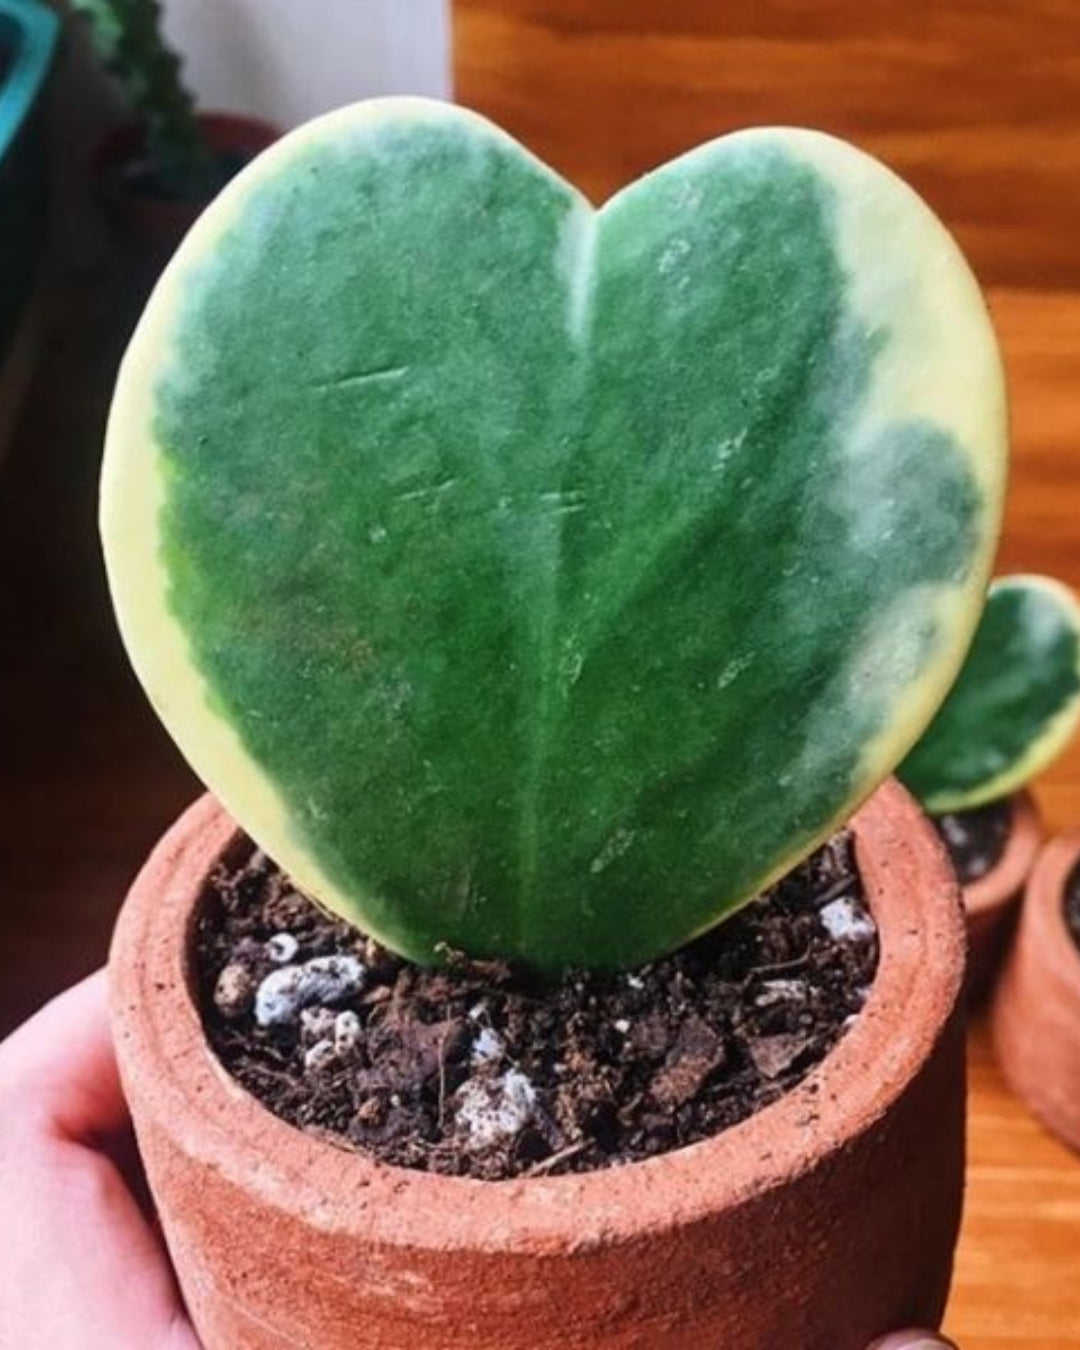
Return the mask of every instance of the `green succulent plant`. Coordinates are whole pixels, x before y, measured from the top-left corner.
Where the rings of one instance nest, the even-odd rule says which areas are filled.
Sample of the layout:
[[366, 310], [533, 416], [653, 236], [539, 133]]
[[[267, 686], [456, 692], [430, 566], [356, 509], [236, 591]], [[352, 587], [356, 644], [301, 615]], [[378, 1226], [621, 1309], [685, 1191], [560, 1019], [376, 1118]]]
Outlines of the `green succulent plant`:
[[1002, 576], [993, 582], [973, 644], [956, 683], [928, 729], [898, 770], [898, 776], [932, 814], [970, 809], [1013, 793], [1047, 768], [1072, 738], [1080, 721], [1080, 605], [1071, 590], [1052, 578], [1036, 575]]
[[872, 158], [819, 132], [748, 130], [706, 144], [630, 186], [598, 209], [514, 141], [474, 113], [422, 100], [379, 100], [335, 113], [293, 133], [244, 172], [203, 216], [156, 288], [124, 360], [109, 421], [101, 518], [111, 587], [128, 652], [156, 708], [193, 767], [247, 830], [310, 894], [411, 958], [431, 963], [445, 947], [546, 969], [642, 964], [719, 922], [826, 838], [908, 753], [954, 680], [979, 618], [1000, 521], [1006, 458], [1005, 403], [999, 357], [980, 293], [950, 236], [913, 191]]
[[154, 162], [161, 187], [169, 195], [196, 200], [204, 198], [216, 187], [215, 164], [195, 116], [194, 102], [181, 77], [181, 60], [162, 38], [160, 0], [71, 0], [72, 10], [88, 19], [95, 48], [104, 65], [118, 80], [145, 134], [146, 148]]

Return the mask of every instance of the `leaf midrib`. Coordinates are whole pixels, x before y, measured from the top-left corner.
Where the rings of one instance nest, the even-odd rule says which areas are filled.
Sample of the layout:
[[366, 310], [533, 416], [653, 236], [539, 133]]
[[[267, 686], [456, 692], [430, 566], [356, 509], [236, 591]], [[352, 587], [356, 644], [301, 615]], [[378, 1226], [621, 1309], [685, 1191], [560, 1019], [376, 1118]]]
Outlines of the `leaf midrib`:
[[[518, 846], [517, 950], [530, 951], [528, 936], [538, 905], [538, 884], [543, 865], [541, 854], [548, 761], [551, 748], [556, 689], [559, 673], [556, 648], [563, 575], [565, 512], [556, 510], [542, 519], [549, 528], [547, 565], [544, 570], [545, 585], [534, 623], [522, 623], [523, 670], [533, 670], [533, 687], [525, 692], [522, 702], [526, 728], [526, 758], [520, 802]], [[560, 465], [557, 495], [566, 496], [568, 471], [572, 466], [574, 448], [580, 447], [591, 373], [597, 248], [601, 213], [582, 200], [571, 207], [581, 212], [573, 238], [573, 265], [566, 288], [566, 326], [569, 342], [576, 351], [574, 389], [563, 391], [574, 428], [565, 441], [570, 450]]]

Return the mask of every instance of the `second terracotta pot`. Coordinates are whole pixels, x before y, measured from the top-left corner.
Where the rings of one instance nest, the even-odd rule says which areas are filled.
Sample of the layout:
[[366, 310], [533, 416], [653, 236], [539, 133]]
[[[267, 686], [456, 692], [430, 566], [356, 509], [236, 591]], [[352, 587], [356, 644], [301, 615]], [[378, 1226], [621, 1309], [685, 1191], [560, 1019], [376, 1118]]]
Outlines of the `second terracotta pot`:
[[1080, 1151], [1080, 955], [1064, 917], [1065, 886], [1080, 861], [1080, 830], [1052, 841], [1039, 856], [1028, 882], [1016, 937], [995, 994], [991, 1016], [995, 1052], [1008, 1083], [1049, 1129], [1074, 1149]]
[[1005, 848], [1000, 859], [983, 877], [963, 887], [963, 898], [968, 936], [968, 995], [972, 1002], [980, 1001], [988, 993], [1014, 931], [1024, 887], [1036, 859], [1042, 839], [1041, 825], [1036, 805], [1030, 793], [1022, 790], [1011, 798], [1012, 814]]
[[[123, 188], [119, 176], [123, 166], [142, 152], [145, 140], [144, 130], [137, 123], [127, 122], [113, 129], [99, 144], [92, 155], [90, 168], [97, 194], [119, 235], [130, 246], [162, 263], [168, 259], [208, 203], [143, 194]], [[252, 159], [276, 141], [281, 134], [277, 128], [260, 120], [226, 112], [198, 112], [197, 118], [211, 153], [223, 157], [234, 157], [238, 164]]]
[[712, 1139], [644, 1162], [583, 1175], [488, 1183], [387, 1167], [314, 1138], [278, 1120], [225, 1074], [207, 1045], [192, 994], [191, 939], [212, 869], [246, 845], [220, 806], [207, 797], [188, 812], [159, 845], [126, 901], [110, 958], [112, 1014], [121, 1070], [149, 1180], [185, 1298], [206, 1350], [691, 1350], [863, 1350], [875, 1337], [909, 1324], [936, 1325], [944, 1309], [961, 1209], [964, 1122], [963, 925], [957, 884], [933, 829], [898, 784], [886, 784], [853, 820], [857, 859], [881, 941], [881, 962], [868, 1003], [845, 1036], [805, 1082], [765, 1110]]

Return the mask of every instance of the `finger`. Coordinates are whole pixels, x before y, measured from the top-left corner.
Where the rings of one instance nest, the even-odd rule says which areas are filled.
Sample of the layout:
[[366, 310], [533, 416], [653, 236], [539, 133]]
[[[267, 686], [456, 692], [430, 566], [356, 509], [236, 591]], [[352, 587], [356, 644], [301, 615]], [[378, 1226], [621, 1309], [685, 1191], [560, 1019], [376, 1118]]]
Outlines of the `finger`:
[[103, 1140], [124, 1133], [127, 1116], [109, 1036], [104, 979], [100, 972], [51, 1002], [0, 1047], [0, 1188], [4, 1196], [4, 1223], [0, 1227], [0, 1345], [49, 1347], [53, 1350], [141, 1350], [150, 1345], [166, 1350], [198, 1350], [156, 1228], [143, 1214], [112, 1160], [97, 1147]]
[[109, 1034], [104, 972], [98, 972], [51, 1001], [0, 1046], [0, 1084], [17, 1111], [31, 1111], [62, 1136], [73, 1140], [94, 1142], [115, 1133], [127, 1124], [127, 1114]]
[[874, 1341], [868, 1350], [958, 1350], [954, 1342], [932, 1331], [924, 1329], [911, 1329], [904, 1331], [896, 1332]]
[[200, 1350], [184, 1312], [167, 1258], [155, 1231], [139, 1210], [114, 1166], [105, 1156], [82, 1144], [40, 1138], [25, 1143], [18, 1157], [0, 1161], [5, 1194], [5, 1223], [0, 1239], [0, 1345], [48, 1347], [57, 1350]]

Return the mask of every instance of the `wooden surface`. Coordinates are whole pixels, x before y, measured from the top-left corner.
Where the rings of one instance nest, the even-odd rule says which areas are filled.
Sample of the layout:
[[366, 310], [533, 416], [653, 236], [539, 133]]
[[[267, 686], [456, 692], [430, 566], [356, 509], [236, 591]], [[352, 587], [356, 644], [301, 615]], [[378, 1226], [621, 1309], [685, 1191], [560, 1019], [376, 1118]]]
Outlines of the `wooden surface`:
[[993, 1062], [984, 1025], [978, 1021], [969, 1038], [969, 1154], [965, 1216], [946, 1328], [964, 1350], [1073, 1350], [1080, 1345], [1080, 1282], [1076, 1279], [1080, 1257], [1080, 1160], [1047, 1135], [1008, 1093]]
[[[941, 211], [978, 251], [1009, 364], [1015, 412], [1015, 468], [1000, 567], [1051, 571], [1080, 588], [1080, 196], [1074, 187], [1080, 160], [1080, 3], [865, 4], [858, 22], [840, 23], [857, 8], [796, 0], [752, 6], [624, 0], [458, 0], [459, 81], [462, 100], [488, 108], [599, 198], [642, 168], [727, 125], [758, 119], [815, 122], [854, 131], [910, 169]], [[131, 279], [110, 271], [67, 287], [53, 336], [0, 475], [0, 1033], [104, 955], [109, 928], [124, 887], [154, 838], [198, 788], [147, 710], [120, 652], [105, 598], [94, 528], [96, 476], [107, 395], [131, 311]], [[972, 1035], [969, 1191], [949, 1326], [965, 1350], [1080, 1350], [1080, 1162], [1048, 1138], [1002, 1087], [978, 1025]], [[1048, 823], [1055, 830], [1080, 822], [1080, 745], [1075, 745], [1037, 789]], [[972, 50], [964, 51], [962, 16], [971, 17]], [[793, 45], [782, 36], [794, 25], [802, 34]]]
[[903, 173], [946, 216], [989, 283], [1019, 285], [1080, 285], [1080, 194], [1074, 189], [1080, 168], [1080, 4], [1073, 0], [681, 0], [455, 0], [457, 93], [461, 101], [493, 116], [599, 202], [645, 170], [728, 129], [753, 124], [810, 125], [858, 140]]

